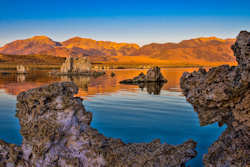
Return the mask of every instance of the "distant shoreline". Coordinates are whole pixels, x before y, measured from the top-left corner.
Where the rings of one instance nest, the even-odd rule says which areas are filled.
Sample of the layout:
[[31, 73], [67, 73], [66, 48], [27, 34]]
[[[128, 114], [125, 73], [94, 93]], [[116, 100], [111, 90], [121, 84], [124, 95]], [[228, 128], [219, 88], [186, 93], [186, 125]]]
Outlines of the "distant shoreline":
[[[208, 65], [204, 66], [200, 65], [184, 65], [180, 66], [176, 65], [175, 66], [171, 65], [156, 65], [158, 64], [151, 65], [147, 65], [147, 67], [142, 67], [135, 65], [116, 65], [110, 66], [103, 64], [98, 67], [100, 68], [93, 68], [93, 70], [107, 70], [120, 69], [118, 70], [129, 69], [148, 69], [154, 66], [158, 66], [162, 68], [162, 69], [171, 68], [201, 68], [201, 67], [205, 68], [209, 68], [218, 66], [220, 65]], [[28, 67], [33, 70], [58, 70], [60, 69], [60, 65], [51, 65], [37, 64], [33, 65], [27, 64], [23, 64], [23, 65]], [[1, 64], [0, 62], [0, 70], [1, 72], [6, 70], [9, 71], [15, 71], [16, 69], [17, 64]], [[229, 64], [230, 66], [235, 65], [233, 64]], [[224, 64], [219, 64], [222, 65]]]
[[[119, 69], [148, 69], [153, 67], [154, 66], [158, 66], [162, 68], [189, 68], [210, 67], [214, 67], [226, 64], [233, 66], [238, 64], [234, 61], [230, 62], [206, 62], [202, 61], [198, 62], [193, 61], [169, 61], [171, 60], [163, 62], [165, 61], [160, 62], [150, 61], [146, 62], [138, 60], [135, 59], [133, 63], [128, 60], [127, 62], [121, 61], [116, 62], [108, 61], [93, 61], [91, 62], [93, 71], [94, 70]], [[17, 65], [21, 65], [26, 66], [33, 70], [58, 70], [65, 61], [65, 57], [58, 57], [46, 55], [1, 55], [0, 53], [0, 70], [16, 70]]]

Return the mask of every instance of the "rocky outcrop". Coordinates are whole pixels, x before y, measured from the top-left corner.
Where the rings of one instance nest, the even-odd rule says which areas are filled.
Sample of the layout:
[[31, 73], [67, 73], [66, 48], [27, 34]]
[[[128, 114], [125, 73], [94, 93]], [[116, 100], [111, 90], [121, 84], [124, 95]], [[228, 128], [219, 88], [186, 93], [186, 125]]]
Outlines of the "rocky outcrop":
[[29, 69], [27, 69], [29, 68], [22, 65], [17, 65], [16, 69], [18, 74], [27, 74]]
[[236, 43], [232, 46], [232, 48], [234, 52], [234, 54], [238, 63], [242, 68], [246, 68], [249, 69], [250, 67], [250, 33], [246, 31], [243, 31], [238, 35]]
[[250, 32], [242, 31], [238, 36], [236, 42], [232, 47], [238, 63], [239, 65], [235, 67], [232, 67], [225, 65], [219, 67], [211, 68], [208, 72], [204, 69], [200, 69], [198, 72], [188, 73], [184, 73], [181, 79], [181, 88], [188, 101], [193, 105], [199, 116], [201, 125], [205, 125], [217, 122], [221, 125], [226, 123], [227, 127], [226, 131], [222, 134], [216, 142], [209, 148], [208, 153], [204, 156], [203, 161], [205, 166], [250, 166], [250, 102], [250, 36]]
[[62, 65], [59, 72], [57, 71], [50, 72], [50, 74], [55, 75], [66, 75], [70, 76], [75, 75], [92, 76], [97, 77], [105, 74], [105, 72], [103, 71], [96, 71], [92, 70], [92, 67], [91, 63], [87, 57], [68, 57]]
[[49, 167], [53, 166], [64, 167], [116, 167], [128, 167], [132, 166], [136, 167], [171, 166], [184, 166], [185, 162], [196, 156], [195, 145], [197, 144], [191, 140], [177, 146], [173, 146], [165, 143], [161, 145], [160, 140], [155, 140], [150, 143], [130, 143], [126, 144], [118, 139], [108, 138], [99, 133], [97, 130], [90, 127], [90, 123], [92, 118], [92, 114], [86, 111], [82, 103], [82, 99], [73, 96], [78, 92], [78, 88], [71, 82], [63, 82], [61, 83], [56, 83], [43, 87], [32, 89], [26, 92], [20, 93], [17, 98], [17, 111], [16, 116], [18, 117], [21, 127], [20, 131], [23, 137], [23, 142], [21, 146], [18, 146], [0, 141], [0, 166], [13, 167], [13, 166], [22, 167]]
[[132, 84], [147, 83], [152, 82], [163, 83], [168, 81], [165, 79], [160, 71], [160, 68], [156, 66], [157, 67], [154, 67], [148, 70], [146, 75], [142, 72], [137, 76], [132, 79], [128, 79], [121, 81], [120, 82], [120, 83], [125, 84]]
[[78, 73], [82, 73], [89, 72], [91, 69], [91, 64], [89, 60], [87, 59], [89, 58], [83, 57], [79, 57], [75, 58], [70, 57], [66, 58], [66, 59], [65, 63], [62, 64], [60, 71], [62, 73], [73, 73], [71, 74]]

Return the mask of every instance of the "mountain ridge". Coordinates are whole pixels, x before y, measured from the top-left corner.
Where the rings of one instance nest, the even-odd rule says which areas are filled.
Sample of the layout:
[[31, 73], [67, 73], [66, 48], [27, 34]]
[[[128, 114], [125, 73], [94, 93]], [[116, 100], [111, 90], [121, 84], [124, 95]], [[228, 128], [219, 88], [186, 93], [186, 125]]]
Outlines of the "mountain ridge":
[[22, 40], [16, 40], [7, 44], [0, 48], [0, 53], [10, 55], [30, 55], [34, 54], [55, 56], [59, 57], [78, 56], [88, 56], [91, 61], [100, 62], [129, 63], [167, 63], [193, 63], [197, 64], [228, 63], [236, 63], [235, 59], [231, 50], [231, 46], [235, 41], [235, 39], [223, 39], [215, 37], [200, 37], [182, 41], [178, 43], [169, 42], [165, 43], [153, 43], [141, 46], [134, 43], [121, 43], [109, 41], [99, 41], [89, 38], [74, 37], [61, 42], [57, 42], [46, 36], [35, 36]]

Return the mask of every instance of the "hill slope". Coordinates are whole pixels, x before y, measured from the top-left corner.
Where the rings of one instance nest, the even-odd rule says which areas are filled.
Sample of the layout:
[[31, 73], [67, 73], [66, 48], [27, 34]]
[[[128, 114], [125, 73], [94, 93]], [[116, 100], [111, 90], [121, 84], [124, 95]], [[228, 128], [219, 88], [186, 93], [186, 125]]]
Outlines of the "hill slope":
[[231, 49], [231, 45], [236, 41], [234, 39], [230, 39], [224, 40], [213, 37], [209, 38], [200, 38], [188, 40], [185, 40], [179, 43], [175, 43], [155, 44], [155, 43], [143, 46], [132, 54], [132, 56], [136, 56], [154, 58], [159, 59], [163, 61], [181, 62], [192, 63], [202, 63], [231, 62], [235, 62], [235, 58]]
[[45, 36], [37, 36], [23, 40], [18, 40], [5, 45], [0, 50], [0, 54], [17, 55], [32, 55], [36, 54], [41, 55], [48, 55], [60, 57], [75, 56], [88, 56], [93, 62], [136, 64], [148, 63], [153, 64], [174, 64], [179, 65], [188, 64], [203, 65], [232, 64], [236, 63], [231, 47], [231, 45], [236, 41], [233, 39], [221, 39], [214, 37], [185, 40], [179, 43], [170, 43], [160, 44], [154, 43], [140, 47], [136, 44], [111, 42], [107, 41], [97, 41], [86, 38], [75, 37], [63, 42], [57, 42]]

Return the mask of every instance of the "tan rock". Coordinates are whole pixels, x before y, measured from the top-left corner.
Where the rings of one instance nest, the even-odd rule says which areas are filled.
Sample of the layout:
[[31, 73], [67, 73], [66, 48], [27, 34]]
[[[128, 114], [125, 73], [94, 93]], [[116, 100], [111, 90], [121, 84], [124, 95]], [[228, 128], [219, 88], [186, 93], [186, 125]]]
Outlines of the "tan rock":
[[75, 58], [71, 57], [67, 57], [69, 58], [66, 58], [66, 60], [64, 64], [62, 64], [61, 69], [61, 73], [73, 73], [71, 74], [77, 73], [75, 74], [80, 73], [89, 72], [91, 69], [91, 64], [89, 60], [87, 59], [89, 58], [83, 57], [79, 57]]
[[24, 74], [28, 73], [29, 70], [27, 66], [26, 68], [24, 65], [17, 65], [16, 69], [18, 74]]

